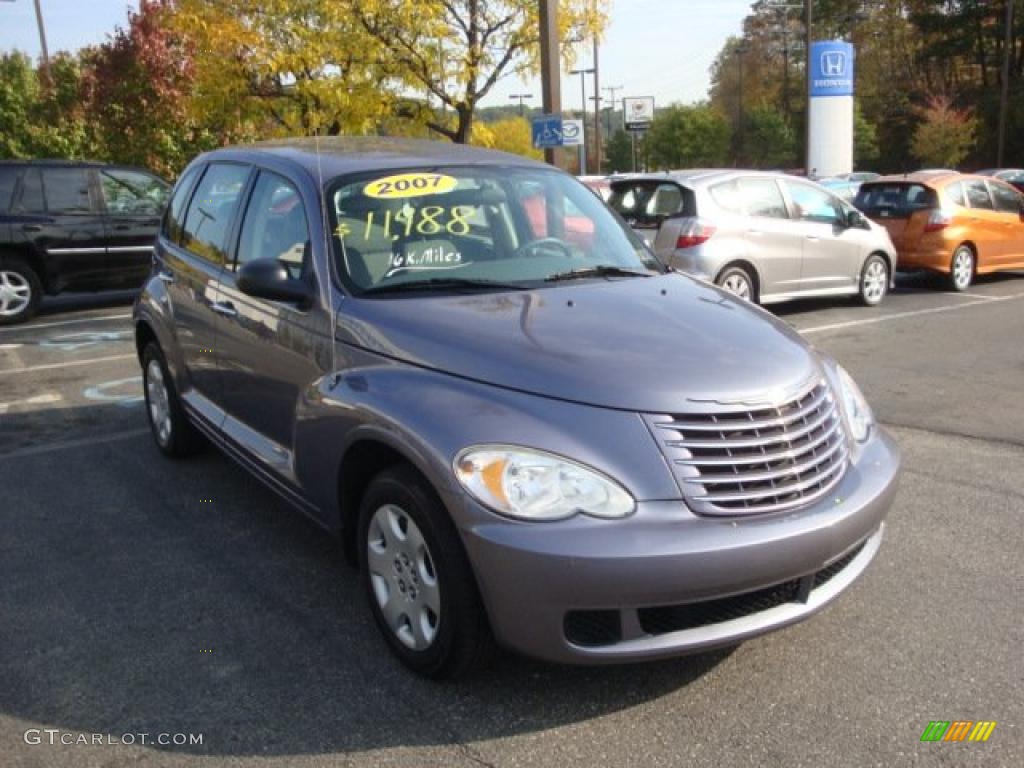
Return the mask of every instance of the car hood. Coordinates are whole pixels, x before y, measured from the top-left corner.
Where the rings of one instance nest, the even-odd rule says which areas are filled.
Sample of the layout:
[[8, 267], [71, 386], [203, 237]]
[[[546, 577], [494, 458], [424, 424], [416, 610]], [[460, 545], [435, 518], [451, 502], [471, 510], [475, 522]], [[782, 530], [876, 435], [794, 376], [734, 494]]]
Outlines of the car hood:
[[398, 360], [498, 386], [597, 406], [648, 412], [686, 411], [686, 401], [754, 401], [780, 398], [822, 372], [814, 352], [793, 330], [767, 313], [710, 285], [676, 273], [656, 277], [577, 281], [531, 291], [448, 295], [426, 294], [345, 300], [339, 312], [338, 339]]

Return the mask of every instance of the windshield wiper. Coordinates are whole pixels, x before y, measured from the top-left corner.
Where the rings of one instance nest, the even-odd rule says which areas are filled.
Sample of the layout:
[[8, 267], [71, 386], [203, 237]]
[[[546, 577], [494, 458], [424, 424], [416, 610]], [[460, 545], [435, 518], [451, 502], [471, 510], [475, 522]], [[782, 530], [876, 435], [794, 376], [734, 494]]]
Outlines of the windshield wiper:
[[364, 296], [391, 293], [454, 289], [489, 290], [527, 290], [527, 286], [515, 283], [508, 283], [481, 279], [459, 278], [433, 278], [424, 280], [406, 281], [388, 284], [380, 284], [366, 289], [360, 295]]
[[602, 265], [598, 266], [581, 268], [553, 274], [544, 279], [548, 282], [554, 282], [594, 277], [652, 277], [655, 273], [609, 265]]

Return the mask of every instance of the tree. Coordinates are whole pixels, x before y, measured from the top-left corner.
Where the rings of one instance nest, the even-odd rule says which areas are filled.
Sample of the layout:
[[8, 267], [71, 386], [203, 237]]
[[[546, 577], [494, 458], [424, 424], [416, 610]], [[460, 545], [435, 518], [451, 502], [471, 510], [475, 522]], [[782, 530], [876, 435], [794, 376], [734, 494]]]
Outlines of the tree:
[[81, 51], [83, 110], [95, 136], [96, 149], [101, 159], [144, 166], [173, 178], [192, 155], [213, 144], [213, 140], [190, 116], [188, 106], [194, 75], [190, 50], [183, 37], [171, 29], [170, 18], [173, 7], [171, 0], [152, 0], [141, 5], [139, 12], [129, 12], [127, 28], [118, 28], [106, 43]]
[[855, 105], [854, 114], [854, 167], [862, 169], [872, 167], [877, 161], [880, 153], [876, 126], [865, 118], [859, 105]]
[[706, 103], [691, 106], [673, 105], [659, 112], [651, 124], [647, 138], [649, 157], [652, 166], [656, 168], [674, 169], [692, 167], [711, 167], [724, 165], [728, 157], [730, 138], [730, 130], [726, 117]]
[[215, 117], [213, 129], [225, 137], [240, 138], [295, 134], [373, 133], [379, 122], [390, 117], [396, 102], [396, 93], [381, 64], [390, 54], [365, 32], [354, 11], [352, 0], [177, 0], [176, 28], [190, 39], [195, 60], [196, 78], [192, 106], [195, 114]]
[[488, 123], [481, 123], [476, 126], [473, 137], [473, 144], [483, 147], [512, 153], [535, 159], [543, 159], [543, 152], [533, 148], [531, 125], [526, 119], [515, 116]]
[[605, 161], [608, 171], [612, 173], [621, 172], [630, 172], [633, 168], [632, 141], [628, 133], [621, 129], [616, 129], [606, 142], [605, 149]]
[[925, 107], [919, 110], [919, 123], [914, 132], [911, 147], [914, 157], [927, 167], [956, 168], [968, 155], [976, 140], [978, 122], [967, 109], [956, 109], [948, 97], [937, 96], [930, 99]]
[[[428, 112], [424, 118], [431, 129], [458, 143], [471, 141], [475, 114], [479, 103], [502, 77], [536, 72], [539, 59], [539, 4], [534, 0], [447, 0], [425, 3], [420, 0], [350, 0], [364, 29], [387, 53], [379, 60], [387, 74], [405, 87], [426, 93], [455, 112], [454, 127], [438, 121]], [[575, 43], [601, 33], [607, 21], [607, 0], [562, 0], [558, 11], [564, 59], [571, 64]]]
[[741, 160], [743, 164], [758, 168], [784, 168], [793, 165], [795, 160], [796, 140], [794, 132], [782, 114], [771, 106], [762, 105], [749, 111], [745, 117]]

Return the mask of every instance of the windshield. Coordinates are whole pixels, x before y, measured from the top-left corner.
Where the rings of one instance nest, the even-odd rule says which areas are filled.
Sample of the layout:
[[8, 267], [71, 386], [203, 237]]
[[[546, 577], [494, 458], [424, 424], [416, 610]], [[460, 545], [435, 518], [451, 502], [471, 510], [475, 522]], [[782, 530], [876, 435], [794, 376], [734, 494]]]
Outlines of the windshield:
[[582, 277], [610, 277], [608, 268], [645, 273], [664, 270], [653, 255], [585, 186], [563, 173], [538, 169], [484, 167], [448, 168], [395, 172], [339, 180], [329, 191], [334, 246], [340, 278], [354, 294], [384, 292], [396, 286], [440, 290], [454, 285], [505, 288], [541, 286], [551, 277], [571, 272]]

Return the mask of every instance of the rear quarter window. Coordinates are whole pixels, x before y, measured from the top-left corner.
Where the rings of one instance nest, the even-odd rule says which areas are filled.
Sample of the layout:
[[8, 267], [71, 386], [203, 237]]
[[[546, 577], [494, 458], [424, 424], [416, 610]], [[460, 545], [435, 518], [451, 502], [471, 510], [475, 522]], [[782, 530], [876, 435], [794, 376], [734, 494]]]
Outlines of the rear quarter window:
[[641, 225], [654, 226], [670, 216], [696, 216], [696, 205], [692, 191], [675, 183], [649, 180], [613, 182], [608, 204], [620, 215]]
[[936, 207], [937, 197], [935, 192], [922, 184], [898, 183], [864, 184], [858, 193], [854, 203], [856, 207], [869, 216], [876, 218], [909, 218], [914, 212]]

